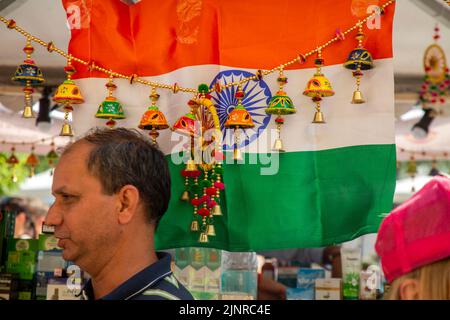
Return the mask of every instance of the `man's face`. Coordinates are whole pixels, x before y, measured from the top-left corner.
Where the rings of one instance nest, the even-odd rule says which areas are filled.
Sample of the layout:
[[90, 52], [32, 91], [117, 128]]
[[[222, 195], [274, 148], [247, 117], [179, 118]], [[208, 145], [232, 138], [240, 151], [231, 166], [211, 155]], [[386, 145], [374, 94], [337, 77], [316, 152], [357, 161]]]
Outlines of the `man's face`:
[[73, 262], [88, 272], [93, 272], [111, 258], [114, 252], [120, 232], [117, 216], [117, 211], [118, 204], [116, 196], [104, 194], [100, 181], [87, 170], [87, 158], [92, 146], [85, 142], [75, 144], [70, 152], [62, 156], [55, 170], [52, 188], [52, 192], [55, 197], [55, 202], [50, 208], [46, 218], [46, 224], [55, 226], [55, 235], [59, 240], [58, 245], [63, 248], [63, 258]]

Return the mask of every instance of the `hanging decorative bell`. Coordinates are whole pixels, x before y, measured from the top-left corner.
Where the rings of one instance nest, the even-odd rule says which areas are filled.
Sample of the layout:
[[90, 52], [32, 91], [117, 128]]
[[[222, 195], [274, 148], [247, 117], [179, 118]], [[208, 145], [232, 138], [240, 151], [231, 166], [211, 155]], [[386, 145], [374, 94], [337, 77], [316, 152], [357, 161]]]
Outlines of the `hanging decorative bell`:
[[181, 194], [180, 200], [183, 201], [189, 202], [190, 200], [189, 192], [190, 191], [187, 190], [183, 191], [182, 196]]
[[151, 105], [143, 115], [140, 121], [139, 128], [145, 130], [151, 130], [150, 135], [154, 144], [156, 144], [156, 138], [160, 135], [157, 131], [162, 130], [169, 128], [167, 121], [163, 113], [159, 109], [156, 105], [156, 102], [159, 98], [159, 94], [156, 93], [156, 89], [152, 87], [152, 92], [150, 96], [151, 101], [152, 101]]
[[192, 232], [195, 232], [199, 230], [199, 224], [197, 220], [194, 220], [191, 222], [190, 229]]
[[220, 205], [215, 205], [212, 210], [212, 214], [215, 216], [222, 216], [222, 213]]
[[11, 167], [12, 174], [11, 177], [12, 182], [16, 183], [18, 180], [15, 169], [19, 162], [18, 158], [15, 155], [15, 149], [14, 145], [11, 149], [11, 153], [10, 157], [7, 158], [6, 163], [10, 165]]
[[363, 96], [361, 91], [357, 90], [355, 91], [354, 91], [351, 103], [354, 104], [360, 104], [365, 103], [365, 100]]
[[13, 147], [11, 150], [11, 154], [6, 161], [6, 163], [7, 163], [14, 166], [15, 165], [19, 164], [19, 160], [18, 159], [14, 153], [15, 152], [15, 148]]
[[329, 97], [335, 95], [330, 82], [321, 72], [321, 68], [324, 64], [324, 60], [322, 57], [321, 50], [319, 49], [317, 50], [318, 56], [315, 60], [316, 72], [312, 78], [308, 82], [303, 94], [307, 96], [311, 97], [313, 102], [316, 103], [316, 111], [312, 123], [319, 124], [324, 124], [325, 122], [323, 114], [321, 111], [321, 102], [323, 97]]
[[32, 98], [31, 96], [34, 90], [31, 86], [40, 84], [45, 81], [42, 72], [31, 58], [31, 54], [34, 52], [34, 48], [31, 44], [31, 39], [27, 37], [27, 42], [25, 47], [23, 49], [26, 55], [26, 58], [22, 64], [18, 66], [14, 75], [11, 79], [16, 82], [22, 83], [25, 86], [23, 90], [25, 95], [25, 103], [24, 110], [22, 116], [24, 118], [34, 118], [35, 116], [32, 110]]
[[114, 97], [108, 97], [100, 104], [95, 117], [97, 118], [106, 119], [110, 119], [105, 123], [108, 127], [112, 128], [116, 125], [115, 119], [125, 119], [125, 115], [122, 106], [118, 100]]
[[208, 236], [216, 236], [215, 229], [214, 225], [213, 224], [209, 224], [207, 227], [207, 232], [206, 232]]
[[67, 79], [60, 85], [58, 87], [53, 97], [53, 101], [64, 105], [64, 104], [68, 105], [85, 103], [79, 88], [72, 79]]
[[62, 127], [60, 132], [60, 136], [64, 136], [71, 137], [74, 135], [73, 132], [71, 125], [68, 123], [64, 123]]
[[105, 99], [100, 105], [95, 116], [96, 118], [107, 119], [106, 125], [112, 129], [116, 124], [116, 119], [125, 119], [125, 115], [121, 103], [113, 96], [113, 92], [117, 87], [113, 82], [112, 76], [110, 76], [108, 83], [105, 85], [109, 93], [109, 94]]
[[34, 176], [36, 167], [37, 167], [39, 163], [39, 159], [34, 153], [34, 146], [32, 146], [32, 149], [30, 154], [27, 158], [26, 160], [26, 164], [29, 168], [30, 169], [30, 173], [29, 175], [30, 177]]
[[47, 153], [46, 157], [50, 166], [53, 166], [56, 161], [59, 157], [54, 148], [55, 146], [54, 142], [51, 143], [51, 147], [52, 149]]
[[194, 136], [196, 131], [195, 130], [195, 123], [196, 119], [194, 114], [191, 112], [189, 112], [177, 120], [172, 127], [172, 130], [180, 133], [192, 136]]
[[327, 97], [332, 96], [335, 94], [332, 88], [330, 81], [321, 73], [316, 73], [308, 82], [303, 94], [309, 97]]
[[242, 99], [244, 98], [245, 94], [240, 85], [239, 84], [235, 97], [237, 101], [236, 107], [229, 113], [228, 118], [224, 124], [225, 128], [229, 128], [234, 129], [234, 136], [235, 140], [234, 149], [234, 153], [233, 160], [243, 160], [239, 149], [240, 143], [239, 129], [253, 128], [254, 126], [250, 113], [248, 112], [242, 104]]
[[351, 102], [353, 104], [361, 104], [366, 102], [360, 89], [360, 85], [363, 74], [362, 70], [371, 70], [374, 66], [372, 57], [369, 51], [363, 47], [363, 41], [365, 37], [362, 28], [362, 24], [360, 21], [359, 26], [359, 30], [355, 38], [358, 40], [358, 46], [350, 52], [346, 62], [344, 63], [344, 67], [348, 69], [353, 70], [352, 74], [356, 81], [356, 89], [353, 94]]
[[81, 94], [81, 91], [71, 78], [71, 77], [76, 71], [76, 70], [71, 63], [71, 56], [70, 54], [66, 66], [64, 69], [67, 75], [67, 79], [58, 87], [52, 100], [58, 103], [63, 104], [63, 109], [65, 113], [63, 126], [60, 133], [60, 136], [73, 136], [73, 132], [72, 128], [69, 123], [69, 113], [73, 111], [72, 105], [76, 104], [80, 104], [84, 103], [84, 99]]
[[240, 102], [230, 113], [226, 122], [225, 123], [225, 127], [228, 128], [240, 128], [244, 129], [248, 128], [252, 128], [254, 127], [254, 123], [253, 122], [250, 114]]
[[344, 67], [351, 70], [358, 70], [356, 69], [364, 70], [368, 70], [373, 68], [374, 66], [372, 57], [369, 51], [366, 49], [362, 47], [357, 47], [351, 51], [348, 57], [346, 62], [344, 63]]
[[278, 115], [275, 121], [278, 135], [273, 146], [273, 150], [281, 152], [284, 151], [283, 144], [281, 138], [281, 128], [284, 123], [284, 119], [280, 115], [288, 115], [296, 113], [296, 109], [294, 108], [292, 100], [286, 94], [283, 90], [283, 86], [287, 83], [287, 77], [283, 76], [283, 71], [281, 68], [279, 76], [277, 80], [279, 84], [279, 90], [270, 100], [268, 108], [264, 110], [268, 114]]
[[202, 232], [200, 235], [199, 240], [200, 243], [207, 243], [209, 242], [208, 235], [206, 233]]

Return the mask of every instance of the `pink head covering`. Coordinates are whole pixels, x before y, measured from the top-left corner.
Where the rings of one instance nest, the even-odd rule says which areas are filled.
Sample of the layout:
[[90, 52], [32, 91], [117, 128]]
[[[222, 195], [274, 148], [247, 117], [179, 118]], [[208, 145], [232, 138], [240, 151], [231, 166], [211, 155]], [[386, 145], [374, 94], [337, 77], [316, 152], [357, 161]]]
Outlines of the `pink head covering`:
[[378, 233], [375, 249], [380, 258], [386, 280], [390, 282], [402, 275], [422, 266], [450, 257], [450, 179], [445, 177], [435, 177], [425, 185], [422, 189], [401, 205], [396, 208], [383, 220]]

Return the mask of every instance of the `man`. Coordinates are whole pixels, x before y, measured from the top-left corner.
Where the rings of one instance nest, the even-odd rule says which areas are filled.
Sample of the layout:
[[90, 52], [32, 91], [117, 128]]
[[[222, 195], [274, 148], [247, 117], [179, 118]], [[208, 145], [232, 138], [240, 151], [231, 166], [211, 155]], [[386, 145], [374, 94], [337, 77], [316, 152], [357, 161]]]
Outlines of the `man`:
[[55, 227], [55, 235], [59, 240], [58, 244], [63, 250], [63, 258], [73, 262], [90, 275], [91, 279], [83, 290], [83, 295], [89, 299], [117, 300], [121, 299], [146, 300], [177, 299], [193, 299], [191, 295], [174, 277], [170, 269], [171, 258], [169, 254], [156, 253], [154, 246], [154, 233], [160, 219], [167, 209], [170, 196], [170, 178], [167, 164], [162, 153], [140, 134], [136, 130], [119, 129], [96, 129], [83, 138], [66, 147], [55, 170], [52, 189], [55, 200], [46, 217], [46, 224]]

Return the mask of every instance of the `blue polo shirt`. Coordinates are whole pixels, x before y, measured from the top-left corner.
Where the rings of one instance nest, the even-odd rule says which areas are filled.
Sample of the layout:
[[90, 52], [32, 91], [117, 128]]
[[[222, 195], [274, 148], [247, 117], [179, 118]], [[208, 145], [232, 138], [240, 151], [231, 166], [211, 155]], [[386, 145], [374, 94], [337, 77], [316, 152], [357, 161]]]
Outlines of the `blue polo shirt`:
[[[133, 276], [127, 280], [108, 294], [99, 300], [195, 300], [187, 289], [181, 284], [177, 280], [172, 273], [171, 268], [171, 254], [159, 252], [157, 255], [159, 260]], [[90, 279], [83, 289], [81, 293], [85, 300], [94, 300], [94, 293]]]

